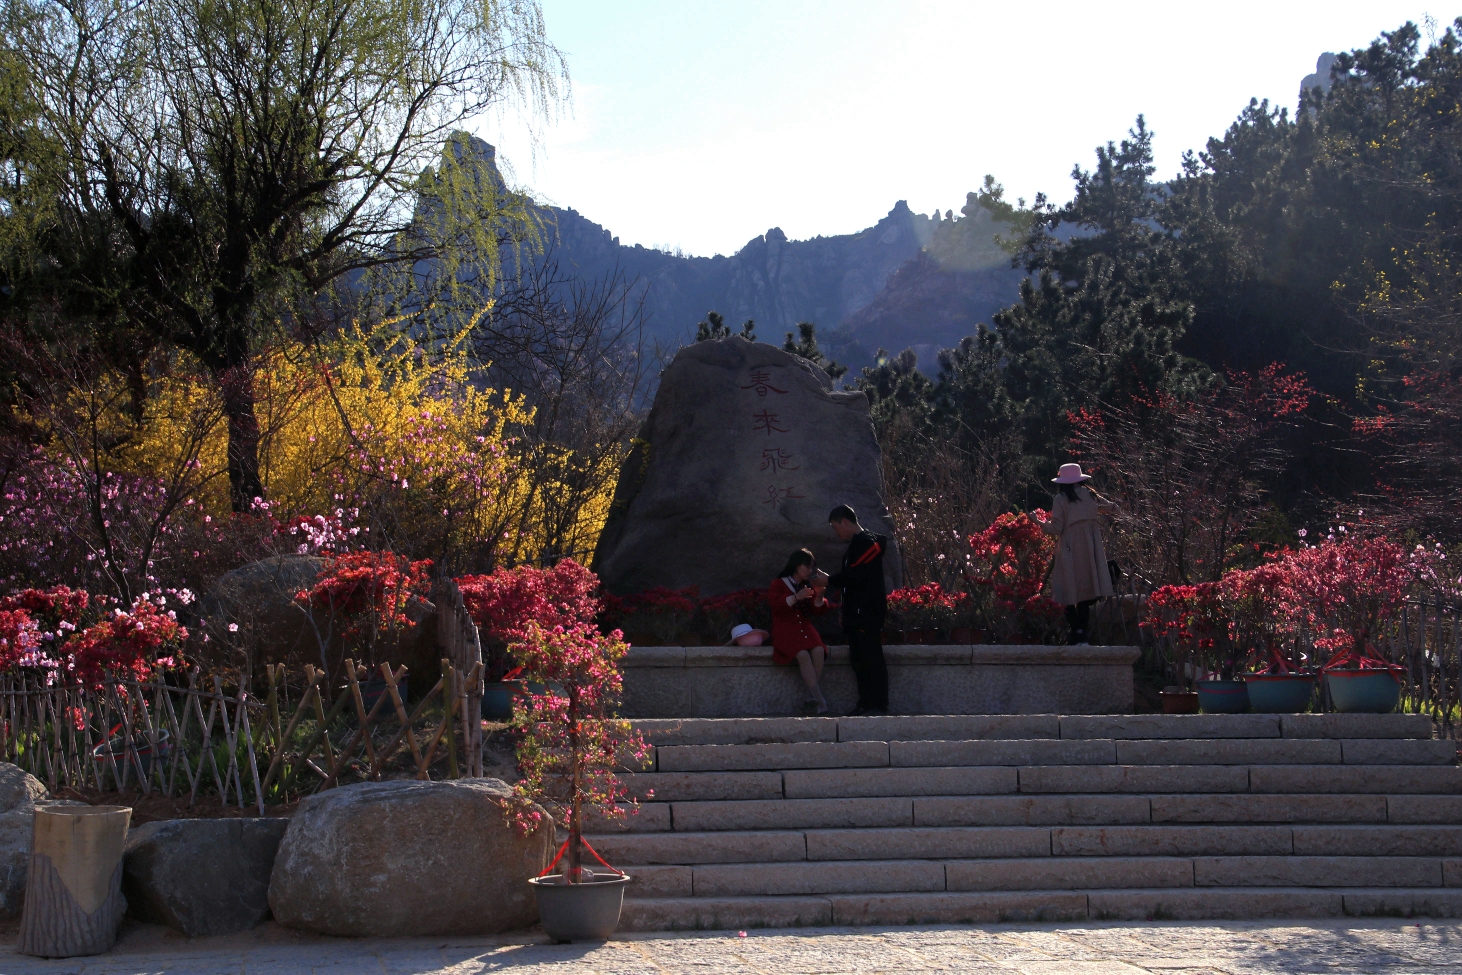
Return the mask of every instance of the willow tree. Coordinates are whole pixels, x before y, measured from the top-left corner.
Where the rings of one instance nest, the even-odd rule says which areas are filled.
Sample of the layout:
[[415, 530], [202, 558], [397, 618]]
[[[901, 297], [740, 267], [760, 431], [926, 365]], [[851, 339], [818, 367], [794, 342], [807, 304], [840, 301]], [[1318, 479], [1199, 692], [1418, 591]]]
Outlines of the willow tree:
[[41, 257], [10, 273], [9, 292], [69, 307], [103, 331], [136, 330], [193, 353], [217, 386], [227, 420], [229, 494], [236, 509], [262, 493], [254, 381], [260, 351], [279, 335], [333, 315], [370, 289], [388, 291], [396, 308], [424, 310], [461, 285], [494, 281], [501, 243], [530, 233], [530, 208], [496, 181], [484, 179], [459, 130], [474, 118], [517, 102], [539, 118], [556, 107], [567, 78], [562, 56], [548, 40], [536, 0], [1, 0], [0, 63], [12, 64], [7, 111], [0, 111], [6, 174], [16, 188], [0, 216], [22, 226], [17, 201], [34, 201], [30, 220]]

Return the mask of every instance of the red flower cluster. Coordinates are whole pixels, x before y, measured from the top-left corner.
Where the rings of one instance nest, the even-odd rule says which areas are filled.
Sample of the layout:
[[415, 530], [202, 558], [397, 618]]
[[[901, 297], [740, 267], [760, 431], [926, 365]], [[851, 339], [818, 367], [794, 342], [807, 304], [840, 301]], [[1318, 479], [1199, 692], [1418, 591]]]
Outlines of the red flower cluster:
[[180, 660], [164, 654], [164, 650], [177, 650], [188, 637], [188, 630], [178, 623], [172, 611], [165, 611], [145, 596], [136, 601], [129, 611], [114, 610], [113, 614], [70, 639], [64, 646], [69, 658], [67, 666], [75, 678], [88, 682], [100, 681], [108, 672], [141, 680], [150, 676], [155, 668], [175, 666]]
[[432, 563], [429, 559], [413, 562], [392, 552], [359, 551], [332, 555], [327, 558], [321, 574], [313, 586], [296, 594], [296, 600], [314, 610], [323, 610], [346, 620], [346, 633], [353, 635], [393, 627], [407, 627], [414, 625], [405, 613], [412, 597], [426, 598], [429, 586], [428, 571]]
[[466, 608], [486, 639], [503, 644], [524, 640], [529, 622], [549, 630], [559, 626], [566, 628], [592, 624], [603, 608], [598, 593], [599, 577], [572, 559], [564, 559], [552, 568], [541, 569], [526, 565], [482, 575], [464, 576], [457, 579]]
[[696, 617], [700, 602], [698, 587], [673, 590], [663, 587], [656, 587], [651, 589], [621, 597], [605, 594], [602, 622], [606, 628], [613, 627], [626, 632], [647, 631], [664, 640], [671, 639], [688, 629]]
[[[53, 630], [75, 628], [91, 601], [90, 594], [83, 590], [76, 590], [64, 585], [59, 585], [48, 589], [24, 589], [0, 599], [0, 610], [23, 610], [39, 623]], [[63, 628], [63, 623], [71, 625]]]
[[1056, 540], [1041, 528], [1049, 514], [1041, 508], [1027, 513], [1004, 513], [983, 531], [969, 537], [971, 556], [968, 576], [974, 584], [987, 588], [992, 598], [992, 627], [1002, 639], [1023, 631], [1040, 631], [1061, 618], [1062, 608], [1041, 592], [1055, 556]]
[[1211, 582], [1192, 585], [1167, 585], [1156, 590], [1146, 599], [1146, 614], [1141, 624], [1155, 636], [1168, 637], [1199, 649], [1209, 649], [1214, 646], [1219, 632], [1227, 630], [1227, 616], [1222, 602], [1220, 584]]
[[41, 643], [40, 628], [25, 609], [0, 609], [0, 671], [21, 665], [34, 656]]
[[953, 626], [959, 614], [967, 609], [973, 599], [968, 592], [948, 591], [934, 581], [918, 587], [894, 590], [887, 596], [887, 609], [889, 621], [895, 628], [907, 630], [947, 629]]

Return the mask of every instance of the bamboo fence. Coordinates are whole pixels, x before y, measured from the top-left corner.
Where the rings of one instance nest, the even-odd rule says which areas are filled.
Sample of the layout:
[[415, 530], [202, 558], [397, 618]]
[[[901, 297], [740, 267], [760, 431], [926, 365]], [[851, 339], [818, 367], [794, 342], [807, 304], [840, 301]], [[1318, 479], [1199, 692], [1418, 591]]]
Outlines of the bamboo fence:
[[480, 640], [454, 583], [445, 580], [437, 588], [441, 678], [409, 709], [400, 687], [408, 668], [382, 664], [373, 672], [347, 659], [340, 687], [326, 688], [324, 672], [306, 664], [302, 680], [288, 680], [283, 663], [266, 667], [267, 691], [262, 696], [241, 688], [226, 689], [221, 678], [195, 670], [168, 680], [141, 681], [112, 675], [95, 685], [50, 685], [28, 674], [0, 675], [0, 759], [22, 767], [55, 790], [136, 792], [188, 799], [190, 806], [207, 797], [264, 813], [265, 806], [347, 783], [411, 774], [418, 778], [481, 776], [483, 771], [481, 717], [483, 674]]

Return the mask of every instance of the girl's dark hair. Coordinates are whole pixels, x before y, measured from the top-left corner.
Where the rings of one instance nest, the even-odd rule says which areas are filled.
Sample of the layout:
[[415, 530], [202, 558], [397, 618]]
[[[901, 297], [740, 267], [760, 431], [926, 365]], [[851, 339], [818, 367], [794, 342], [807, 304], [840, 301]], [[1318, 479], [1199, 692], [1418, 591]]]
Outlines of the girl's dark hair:
[[793, 575], [800, 566], [805, 565], [816, 567], [816, 560], [814, 554], [808, 549], [804, 548], [795, 551], [789, 557], [785, 565], [779, 574], [779, 577], [788, 577]]
[[1077, 485], [1073, 484], [1061, 484], [1059, 486], [1062, 492], [1070, 502], [1076, 503], [1080, 500], [1076, 490]]

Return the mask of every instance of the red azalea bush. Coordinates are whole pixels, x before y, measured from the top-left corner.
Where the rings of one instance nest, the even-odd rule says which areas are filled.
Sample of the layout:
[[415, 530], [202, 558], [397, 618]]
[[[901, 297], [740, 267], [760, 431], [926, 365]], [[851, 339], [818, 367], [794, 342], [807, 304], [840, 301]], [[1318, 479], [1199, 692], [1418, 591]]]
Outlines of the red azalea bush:
[[488, 680], [502, 680], [513, 663], [506, 655], [509, 644], [524, 641], [530, 622], [547, 629], [591, 625], [602, 611], [602, 602], [598, 595], [599, 577], [572, 559], [564, 559], [552, 568], [542, 569], [527, 565], [496, 570], [492, 573], [461, 577], [456, 580], [467, 610], [480, 630], [488, 655]]
[[[522, 707], [515, 709], [514, 726], [522, 736], [518, 749], [520, 778], [507, 809], [510, 820], [525, 834], [555, 824], [569, 835], [559, 856], [567, 856], [559, 871], [570, 884], [585, 879], [581, 874], [583, 813], [592, 812], [605, 819], [619, 819], [637, 805], [614, 771], [621, 762], [643, 764], [649, 748], [628, 722], [613, 717], [623, 687], [619, 664], [628, 649], [617, 630], [605, 636], [590, 626], [544, 628], [530, 620], [511, 650], [529, 680], [549, 688], [542, 693], [528, 694]], [[554, 822], [546, 822], [536, 805], [547, 809]]]
[[931, 582], [919, 587], [895, 590], [887, 596], [887, 621], [892, 629], [905, 631], [935, 631], [945, 634], [959, 622], [973, 600], [968, 592], [944, 590], [938, 583]]
[[313, 587], [296, 593], [296, 600], [313, 613], [323, 613], [330, 624], [340, 620], [344, 636], [355, 638], [365, 637], [372, 648], [383, 630], [407, 628], [414, 624], [406, 612], [413, 598], [424, 599], [429, 595], [429, 560], [413, 561], [392, 552], [360, 551], [328, 555]]
[[1227, 610], [1236, 644], [1247, 656], [1247, 671], [1258, 674], [1287, 674], [1302, 671], [1308, 663], [1308, 655], [1302, 651], [1299, 640], [1301, 611], [1292, 582], [1293, 568], [1289, 560], [1282, 557], [1287, 551], [1252, 569], [1229, 571], [1220, 581], [1223, 603]]
[[1178, 684], [1184, 687], [1192, 675], [1190, 665], [1200, 677], [1232, 677], [1236, 668], [1229, 632], [1228, 613], [1223, 601], [1220, 584], [1211, 582], [1192, 585], [1170, 585], [1161, 587], [1148, 597], [1141, 626], [1156, 638], [1168, 638], [1172, 643], [1178, 668]]
[[145, 680], [157, 670], [182, 665], [181, 646], [188, 637], [188, 630], [178, 623], [174, 610], [165, 610], [160, 597], [157, 602], [144, 593], [127, 611], [115, 609], [112, 614], [70, 638], [63, 647], [67, 657], [66, 666], [72, 677], [87, 683], [98, 682], [110, 673], [117, 676]]
[[990, 626], [997, 641], [1006, 642], [1018, 635], [1041, 640], [1051, 638], [1063, 620], [1063, 607], [1041, 593], [1055, 556], [1056, 540], [1041, 528], [1049, 514], [1041, 508], [1027, 513], [1004, 513], [985, 530], [969, 537], [971, 555], [967, 578], [990, 594]]
[[770, 630], [771, 622], [771, 612], [767, 602], [765, 589], [746, 589], [704, 599], [699, 606], [706, 622], [706, 631], [715, 642], [724, 642], [730, 639], [730, 631], [736, 625], [746, 623], [757, 629]]
[[25, 609], [0, 609], [0, 670], [9, 670], [18, 666], [40, 666], [41, 631], [39, 626]]
[[599, 579], [593, 572], [571, 559], [565, 559], [551, 568], [541, 569], [526, 565], [482, 575], [464, 576], [457, 579], [466, 608], [487, 639], [509, 642], [523, 639], [530, 620], [549, 630], [557, 626], [571, 627], [593, 623], [603, 608], [598, 593]]
[[1328, 653], [1330, 657], [1323, 669], [1358, 668], [1395, 668], [1375, 654], [1375, 638], [1383, 621], [1395, 614], [1411, 591], [1416, 575], [1412, 559], [1403, 547], [1384, 538], [1328, 538], [1319, 545], [1302, 547], [1285, 555], [1290, 570], [1289, 585], [1304, 614], [1304, 621], [1315, 636], [1314, 647]]
[[604, 611], [600, 619], [605, 628], [616, 628], [626, 633], [649, 633], [663, 643], [671, 641], [690, 631], [698, 612], [700, 600], [698, 587], [673, 590], [662, 586], [621, 597], [606, 594], [604, 598]]

